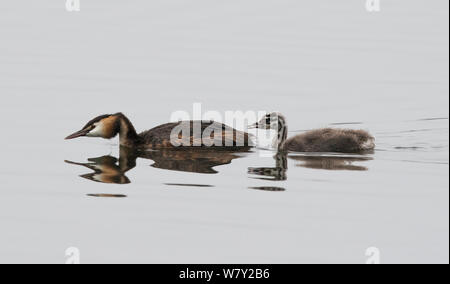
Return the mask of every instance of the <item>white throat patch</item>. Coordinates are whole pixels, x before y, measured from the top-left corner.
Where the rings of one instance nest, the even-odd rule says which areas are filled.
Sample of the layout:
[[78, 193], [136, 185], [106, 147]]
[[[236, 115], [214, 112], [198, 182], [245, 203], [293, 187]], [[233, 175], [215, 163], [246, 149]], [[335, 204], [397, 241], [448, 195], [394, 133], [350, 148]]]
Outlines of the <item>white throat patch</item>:
[[104, 132], [103, 125], [101, 123], [98, 123], [94, 124], [95, 128], [90, 131], [86, 136], [91, 137], [102, 137]]

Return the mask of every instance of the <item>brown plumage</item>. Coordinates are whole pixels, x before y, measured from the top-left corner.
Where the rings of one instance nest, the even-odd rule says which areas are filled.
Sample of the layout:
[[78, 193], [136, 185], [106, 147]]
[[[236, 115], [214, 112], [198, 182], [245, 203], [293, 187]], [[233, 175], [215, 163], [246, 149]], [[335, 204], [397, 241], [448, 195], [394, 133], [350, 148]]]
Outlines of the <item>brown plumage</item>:
[[374, 138], [369, 133], [363, 130], [339, 129], [325, 128], [305, 132], [294, 137], [287, 139], [282, 148], [288, 151], [307, 152], [328, 152], [351, 153], [356, 153], [368, 150], [373, 147], [373, 142], [370, 141]]
[[239, 131], [223, 124], [211, 121], [186, 121], [164, 124], [144, 132], [138, 134], [129, 119], [121, 113], [117, 113], [112, 115], [102, 115], [93, 119], [86, 124], [83, 129], [68, 136], [66, 139], [72, 139], [84, 136], [93, 137], [99, 137], [109, 139], [119, 135], [121, 146], [139, 149], [170, 149], [188, 147], [206, 148], [207, 147], [233, 149], [249, 148], [253, 146], [250, 135], [247, 133]]

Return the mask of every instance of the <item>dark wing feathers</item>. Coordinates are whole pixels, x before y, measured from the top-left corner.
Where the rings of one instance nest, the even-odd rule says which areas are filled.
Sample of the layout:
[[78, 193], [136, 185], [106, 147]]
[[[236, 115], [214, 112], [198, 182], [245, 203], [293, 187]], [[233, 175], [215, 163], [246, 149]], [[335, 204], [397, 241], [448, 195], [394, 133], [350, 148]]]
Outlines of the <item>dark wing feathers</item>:
[[[208, 146], [219, 147], [249, 147], [253, 146], [252, 139], [248, 133], [242, 132], [220, 123], [209, 121], [184, 121], [182, 122], [168, 123], [156, 127], [152, 129], [139, 134], [145, 145], [148, 145], [155, 149], [160, 148], [171, 148], [175, 147], [172, 143], [173, 141], [184, 142], [183, 146], [200, 146], [204, 147]], [[181, 133], [182, 128], [188, 129], [190, 133], [183, 133], [187, 137], [182, 137]], [[175, 129], [178, 130], [173, 133], [171, 132]]]

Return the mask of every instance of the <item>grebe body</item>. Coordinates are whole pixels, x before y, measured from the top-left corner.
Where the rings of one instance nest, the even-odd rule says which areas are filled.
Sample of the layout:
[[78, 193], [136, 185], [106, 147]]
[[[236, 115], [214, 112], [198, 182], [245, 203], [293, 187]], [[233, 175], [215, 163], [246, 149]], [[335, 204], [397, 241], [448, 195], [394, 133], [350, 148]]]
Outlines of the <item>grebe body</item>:
[[239, 131], [221, 123], [210, 121], [183, 121], [164, 124], [138, 134], [129, 119], [122, 112], [110, 115], [102, 115], [95, 118], [88, 122], [81, 130], [69, 135], [66, 139], [72, 139], [80, 137], [99, 137], [109, 139], [119, 135], [120, 145], [126, 147], [137, 149], [172, 149], [190, 147], [205, 148], [247, 149], [254, 146], [250, 134]]

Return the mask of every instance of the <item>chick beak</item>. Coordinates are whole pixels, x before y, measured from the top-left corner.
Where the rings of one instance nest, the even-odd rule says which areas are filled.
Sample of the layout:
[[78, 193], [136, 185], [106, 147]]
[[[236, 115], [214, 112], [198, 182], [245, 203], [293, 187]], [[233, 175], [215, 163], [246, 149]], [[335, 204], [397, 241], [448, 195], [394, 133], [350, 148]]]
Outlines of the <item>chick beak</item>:
[[78, 131], [66, 137], [65, 140], [68, 140], [80, 137], [86, 136], [89, 132], [89, 130], [85, 129]]
[[259, 128], [259, 123], [258, 122], [254, 124], [248, 126], [248, 129], [255, 129]]

